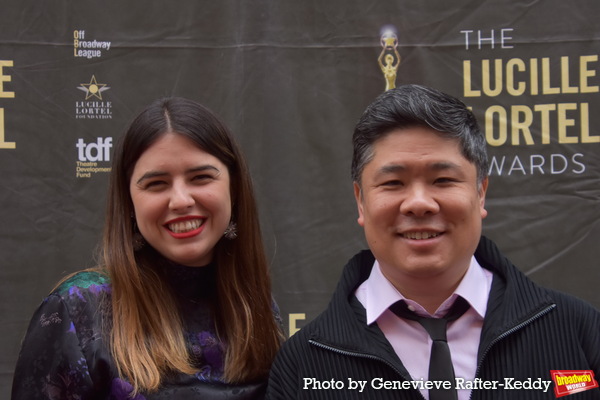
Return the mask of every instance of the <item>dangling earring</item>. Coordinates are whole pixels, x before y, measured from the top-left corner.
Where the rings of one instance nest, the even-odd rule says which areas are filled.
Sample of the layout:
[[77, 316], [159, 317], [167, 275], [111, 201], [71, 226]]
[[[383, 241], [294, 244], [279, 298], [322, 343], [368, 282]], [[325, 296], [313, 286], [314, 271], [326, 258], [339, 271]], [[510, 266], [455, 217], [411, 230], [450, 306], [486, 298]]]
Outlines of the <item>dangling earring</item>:
[[142, 233], [136, 232], [133, 235], [133, 247], [134, 251], [138, 251], [142, 249], [145, 245], [145, 240], [141, 234]]
[[230, 240], [237, 238], [237, 224], [232, 221], [231, 221], [226, 229], [224, 233], [224, 237]]
[[134, 251], [138, 251], [140, 250], [145, 246], [146, 242], [144, 238], [140, 232], [137, 226], [137, 222], [135, 220], [134, 216], [132, 215], [133, 224], [133, 228], [134, 232], [132, 236], [132, 241], [133, 249]]

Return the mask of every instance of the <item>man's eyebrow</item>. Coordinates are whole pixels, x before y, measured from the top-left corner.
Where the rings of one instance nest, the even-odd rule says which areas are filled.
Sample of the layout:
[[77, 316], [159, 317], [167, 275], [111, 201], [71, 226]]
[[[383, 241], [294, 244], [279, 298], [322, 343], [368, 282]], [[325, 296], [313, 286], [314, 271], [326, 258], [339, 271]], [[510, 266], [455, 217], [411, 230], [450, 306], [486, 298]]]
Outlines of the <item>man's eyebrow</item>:
[[[167, 176], [169, 172], [158, 170], [152, 170], [143, 174], [135, 183], [139, 184], [146, 180], [159, 177]], [[213, 170], [219, 173], [222, 172], [218, 168], [212, 165], [208, 164], [206, 165], [202, 165], [190, 168], [186, 170], [186, 174], [200, 172], [208, 170]]]
[[377, 175], [382, 175], [394, 173], [404, 171], [408, 168], [401, 164], [388, 164], [383, 166], [377, 171]]
[[442, 161], [444, 162], [439, 162], [433, 163], [430, 167], [430, 169], [438, 171], [447, 170], [457, 170], [462, 169], [460, 165], [453, 162], [447, 161]]
[[[446, 161], [439, 162], [435, 162], [427, 166], [427, 169], [435, 171], [454, 170], [459, 170], [460, 166], [454, 162]], [[378, 175], [390, 174], [405, 171], [411, 168], [401, 164], [389, 164], [381, 167], [377, 172]]]

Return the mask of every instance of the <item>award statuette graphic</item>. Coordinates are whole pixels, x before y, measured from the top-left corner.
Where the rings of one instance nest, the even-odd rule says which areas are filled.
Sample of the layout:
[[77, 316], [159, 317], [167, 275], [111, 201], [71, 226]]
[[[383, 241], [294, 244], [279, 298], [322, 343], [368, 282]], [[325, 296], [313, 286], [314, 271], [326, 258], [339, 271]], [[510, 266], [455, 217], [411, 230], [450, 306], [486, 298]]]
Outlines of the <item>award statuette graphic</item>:
[[392, 30], [388, 28], [383, 31], [380, 41], [383, 49], [378, 59], [379, 65], [383, 73], [386, 83], [385, 91], [395, 88], [397, 72], [400, 62], [401, 57], [397, 50], [398, 40], [396, 33]]

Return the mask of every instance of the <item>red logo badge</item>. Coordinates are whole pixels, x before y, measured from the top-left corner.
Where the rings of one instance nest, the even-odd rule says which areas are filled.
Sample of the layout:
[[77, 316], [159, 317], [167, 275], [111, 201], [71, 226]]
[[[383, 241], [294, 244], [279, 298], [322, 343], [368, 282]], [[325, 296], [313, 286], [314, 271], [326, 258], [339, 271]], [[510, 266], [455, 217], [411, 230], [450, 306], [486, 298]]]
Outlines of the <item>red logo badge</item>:
[[599, 387], [598, 383], [595, 379], [593, 370], [551, 370], [551, 375], [555, 385], [554, 391], [557, 398], [560, 397]]

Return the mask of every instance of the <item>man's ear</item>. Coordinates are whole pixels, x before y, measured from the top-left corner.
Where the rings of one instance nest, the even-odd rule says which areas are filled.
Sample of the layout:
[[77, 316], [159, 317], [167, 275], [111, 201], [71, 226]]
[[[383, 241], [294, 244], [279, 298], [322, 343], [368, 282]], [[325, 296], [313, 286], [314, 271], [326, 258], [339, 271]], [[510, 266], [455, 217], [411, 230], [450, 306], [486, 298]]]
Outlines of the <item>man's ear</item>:
[[479, 186], [479, 194], [480, 208], [481, 218], [483, 219], [487, 216], [488, 212], [485, 208], [485, 198], [489, 182], [489, 181], [488, 177], [485, 177]]
[[362, 192], [360, 185], [356, 182], [353, 183], [354, 188], [354, 192], [355, 198], [357, 204], [358, 212], [358, 218], [357, 220], [359, 225], [364, 227], [363, 205], [362, 204], [363, 197]]

